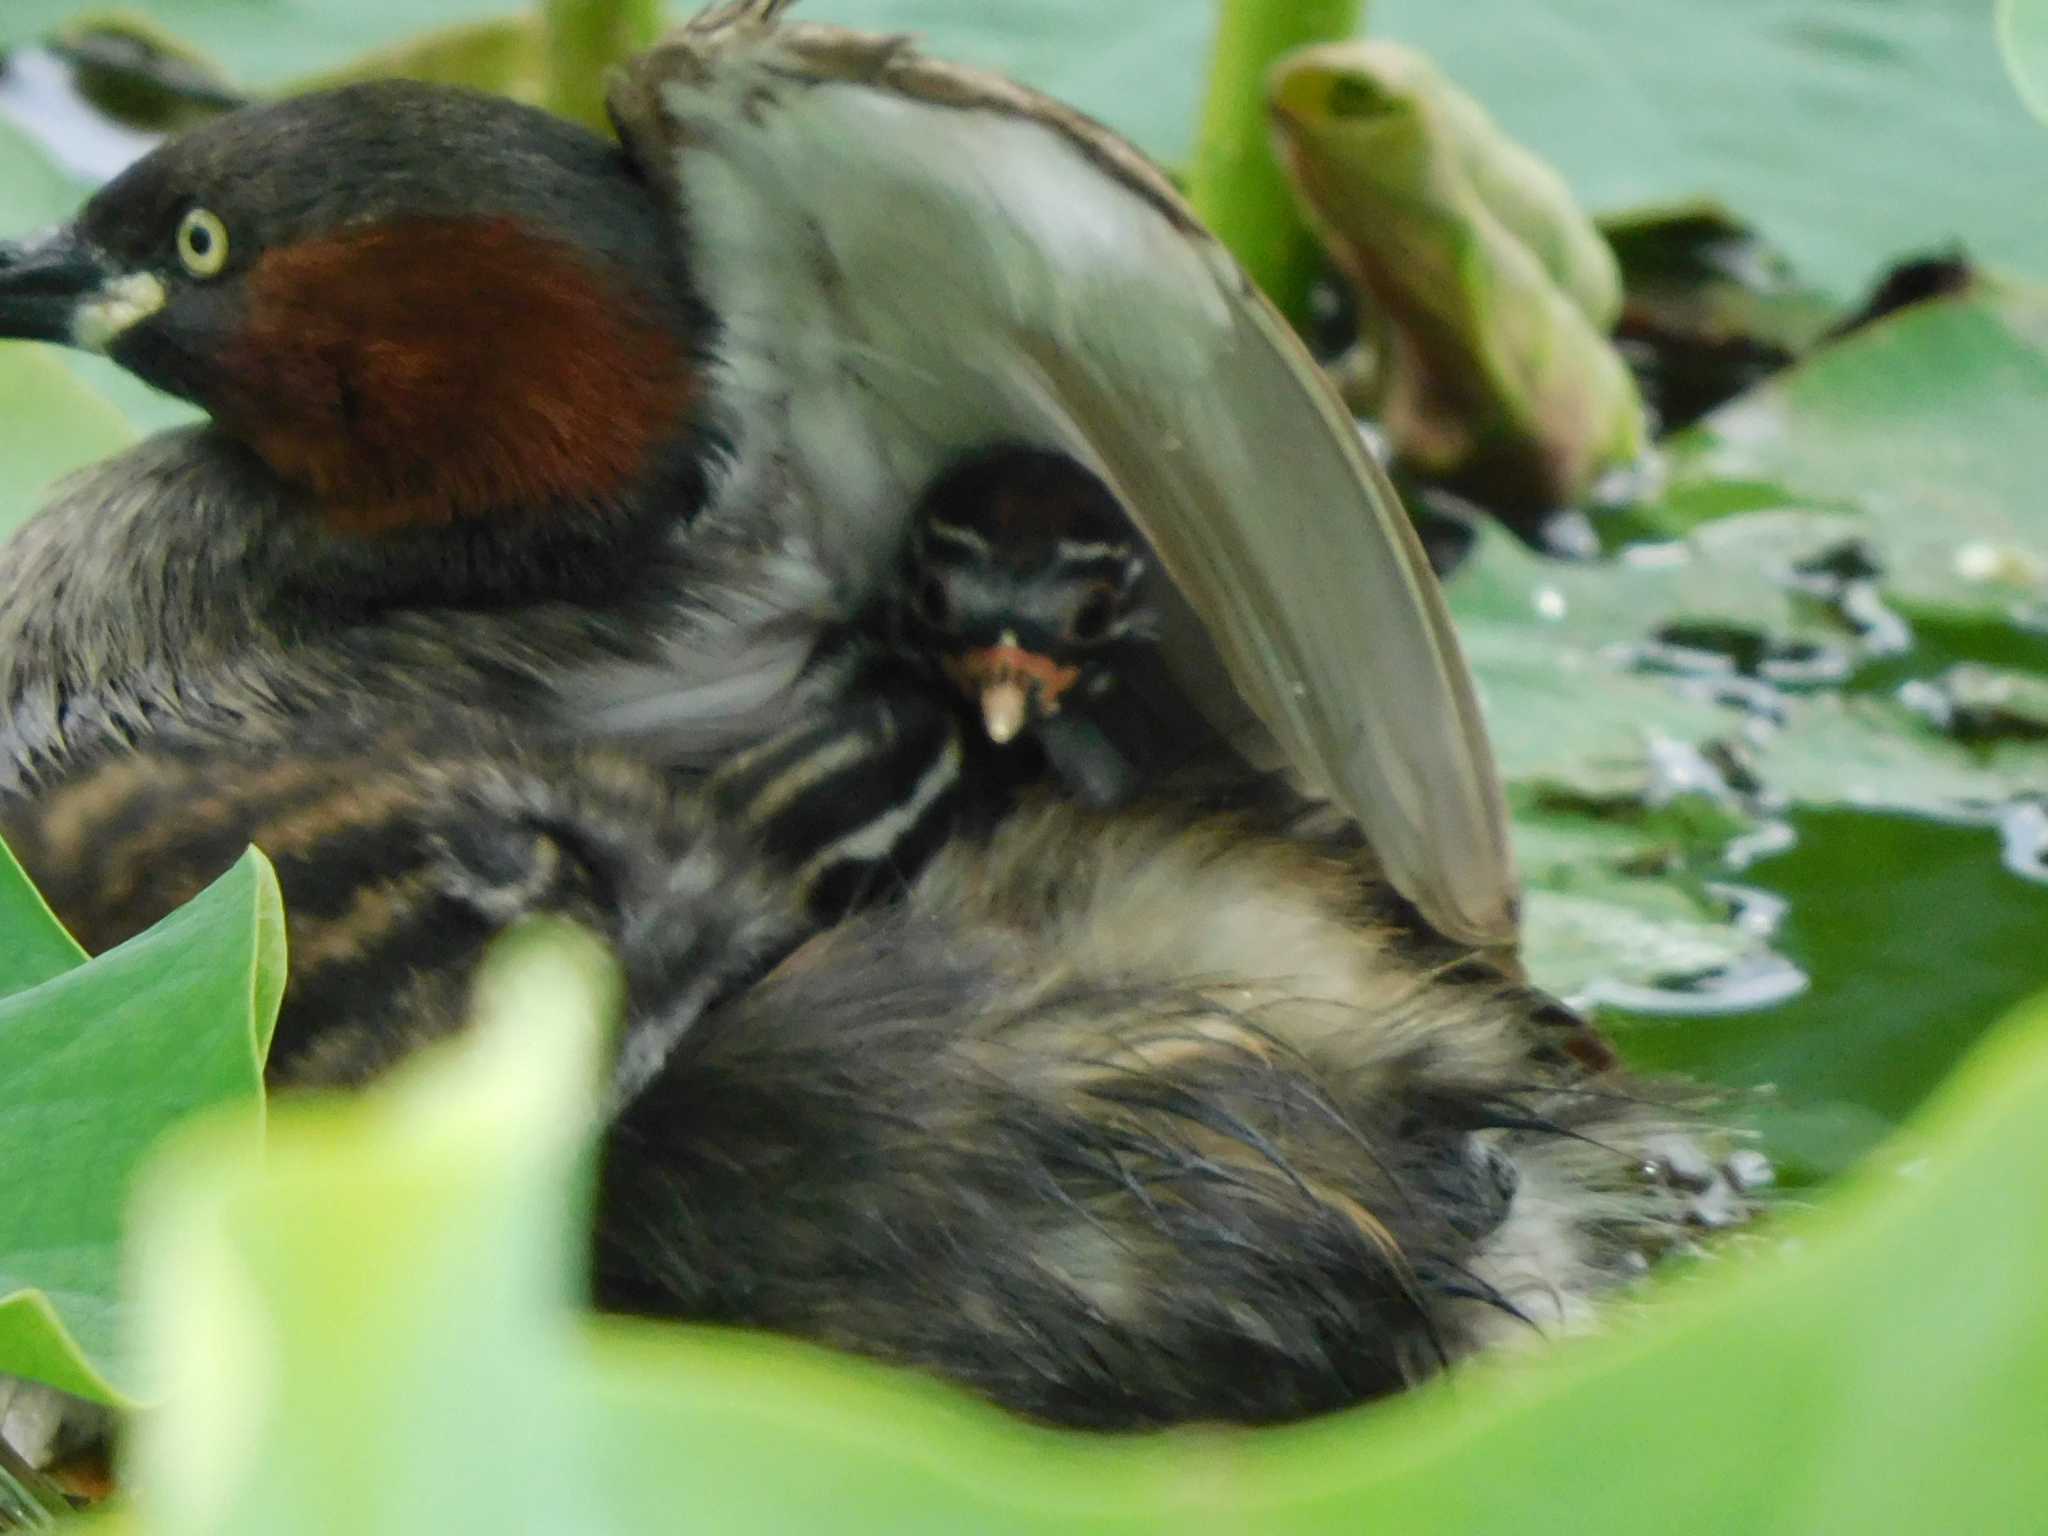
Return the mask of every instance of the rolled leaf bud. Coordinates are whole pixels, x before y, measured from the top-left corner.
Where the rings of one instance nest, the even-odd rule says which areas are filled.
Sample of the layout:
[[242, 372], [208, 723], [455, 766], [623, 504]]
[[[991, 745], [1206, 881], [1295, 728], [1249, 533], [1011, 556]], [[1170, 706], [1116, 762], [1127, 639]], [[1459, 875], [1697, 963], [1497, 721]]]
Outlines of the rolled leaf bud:
[[1358, 41], [1306, 49], [1281, 61], [1270, 83], [1279, 153], [1338, 267], [1358, 290], [1383, 349], [1374, 408], [1405, 462], [1508, 514], [1539, 513], [1579, 501], [1602, 470], [1637, 457], [1644, 445], [1645, 417], [1636, 387], [1605, 333], [1619, 311], [1620, 285], [1613, 256], [1552, 169], [1503, 135], [1480, 106], [1412, 51], [1381, 41]]

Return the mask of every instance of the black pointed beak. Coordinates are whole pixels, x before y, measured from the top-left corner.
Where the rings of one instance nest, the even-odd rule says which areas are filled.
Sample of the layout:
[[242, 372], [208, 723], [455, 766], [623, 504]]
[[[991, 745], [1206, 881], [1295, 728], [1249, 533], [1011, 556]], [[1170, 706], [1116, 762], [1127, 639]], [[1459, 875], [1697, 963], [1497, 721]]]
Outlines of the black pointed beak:
[[67, 226], [18, 242], [0, 242], [0, 336], [75, 345], [74, 320], [81, 304], [102, 290], [114, 275], [107, 263]]

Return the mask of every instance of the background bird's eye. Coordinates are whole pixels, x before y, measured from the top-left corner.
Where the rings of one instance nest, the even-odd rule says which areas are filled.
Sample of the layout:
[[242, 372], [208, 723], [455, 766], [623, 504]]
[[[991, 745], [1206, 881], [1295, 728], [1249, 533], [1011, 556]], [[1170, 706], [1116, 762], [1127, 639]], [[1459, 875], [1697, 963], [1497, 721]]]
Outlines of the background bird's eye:
[[1094, 643], [1106, 637], [1117, 616], [1116, 596], [1105, 588], [1098, 588], [1092, 592], [1075, 611], [1068, 624], [1068, 638], [1079, 643]]
[[195, 278], [207, 278], [218, 274], [226, 264], [229, 250], [228, 232], [223, 221], [208, 209], [196, 207], [187, 211], [181, 219], [176, 231], [176, 249], [182, 267]]
[[952, 617], [950, 600], [944, 585], [937, 577], [926, 577], [917, 590], [915, 601], [918, 614], [924, 621], [934, 626], [945, 626]]

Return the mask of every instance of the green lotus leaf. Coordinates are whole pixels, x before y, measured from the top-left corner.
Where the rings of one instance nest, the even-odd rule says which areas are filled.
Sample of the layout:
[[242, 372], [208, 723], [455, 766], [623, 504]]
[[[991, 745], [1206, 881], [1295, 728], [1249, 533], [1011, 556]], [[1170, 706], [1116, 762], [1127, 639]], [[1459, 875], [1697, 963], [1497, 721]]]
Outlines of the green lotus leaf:
[[131, 1401], [143, 1391], [137, 1369], [120, 1344], [119, 1290], [125, 1209], [135, 1165], [169, 1126], [201, 1107], [235, 1105], [235, 1143], [247, 1158], [261, 1126], [261, 1069], [284, 986], [283, 919], [276, 883], [267, 861], [252, 851], [200, 895], [127, 944], [88, 960], [70, 946], [10, 857], [0, 857], [0, 947], [9, 956], [0, 988], [0, 1165], [8, 1170], [8, 1199], [0, 1204], [0, 1370], [102, 1401]]

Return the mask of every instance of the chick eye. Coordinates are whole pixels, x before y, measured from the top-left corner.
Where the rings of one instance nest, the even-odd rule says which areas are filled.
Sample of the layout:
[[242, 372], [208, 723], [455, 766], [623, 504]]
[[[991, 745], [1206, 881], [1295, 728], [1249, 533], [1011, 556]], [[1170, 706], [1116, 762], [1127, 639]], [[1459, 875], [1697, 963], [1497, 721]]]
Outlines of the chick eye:
[[917, 589], [914, 600], [918, 616], [933, 627], [944, 627], [950, 622], [952, 615], [951, 604], [944, 585], [937, 577], [927, 577]]
[[176, 250], [182, 266], [192, 277], [204, 279], [217, 275], [225, 266], [229, 252], [229, 238], [225, 224], [216, 214], [202, 207], [188, 209], [180, 220], [175, 237]]
[[1104, 639], [1108, 634], [1117, 616], [1116, 598], [1106, 589], [1097, 589], [1089, 595], [1075, 611], [1068, 625], [1068, 638], [1076, 643], [1091, 644]]

